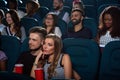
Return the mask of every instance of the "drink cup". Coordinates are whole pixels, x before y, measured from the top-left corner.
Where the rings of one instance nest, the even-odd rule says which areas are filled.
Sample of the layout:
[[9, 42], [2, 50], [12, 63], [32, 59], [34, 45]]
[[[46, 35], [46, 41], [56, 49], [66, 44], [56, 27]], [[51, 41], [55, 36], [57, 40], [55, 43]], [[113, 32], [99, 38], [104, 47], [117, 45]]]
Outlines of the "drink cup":
[[15, 73], [17, 73], [22, 74], [23, 72], [23, 64], [15, 64]]
[[35, 74], [36, 80], [44, 80], [43, 68], [37, 68], [33, 71], [35, 71]]

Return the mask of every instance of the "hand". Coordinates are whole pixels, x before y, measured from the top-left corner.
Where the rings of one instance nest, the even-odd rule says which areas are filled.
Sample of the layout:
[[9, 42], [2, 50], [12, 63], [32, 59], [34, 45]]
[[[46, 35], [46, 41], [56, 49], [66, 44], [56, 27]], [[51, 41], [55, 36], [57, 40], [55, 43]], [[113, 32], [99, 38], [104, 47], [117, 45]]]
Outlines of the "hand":
[[36, 65], [41, 57], [42, 57], [43, 53], [41, 50], [40, 51], [37, 56], [34, 63], [36, 63]]

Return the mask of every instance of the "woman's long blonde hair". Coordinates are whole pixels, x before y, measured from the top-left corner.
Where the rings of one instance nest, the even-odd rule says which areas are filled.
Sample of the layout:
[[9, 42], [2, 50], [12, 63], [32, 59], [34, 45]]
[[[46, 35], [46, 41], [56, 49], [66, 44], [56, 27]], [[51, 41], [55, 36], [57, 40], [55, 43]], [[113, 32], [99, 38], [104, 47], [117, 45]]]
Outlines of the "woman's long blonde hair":
[[[57, 35], [53, 34], [48, 34], [45, 39], [49, 38], [53, 39], [54, 43], [54, 49], [55, 47], [54, 51], [54, 55], [53, 60], [47, 70], [48, 74], [48, 79], [50, 79], [56, 74], [55, 69], [57, 67], [58, 61], [59, 60], [62, 48], [63, 47], [61, 37], [60, 39]], [[47, 60], [46, 59], [42, 61], [41, 62], [43, 66]], [[48, 59], [48, 58], [47, 57], [47, 59]], [[44, 62], [43, 63], [43, 61], [44, 61]]]

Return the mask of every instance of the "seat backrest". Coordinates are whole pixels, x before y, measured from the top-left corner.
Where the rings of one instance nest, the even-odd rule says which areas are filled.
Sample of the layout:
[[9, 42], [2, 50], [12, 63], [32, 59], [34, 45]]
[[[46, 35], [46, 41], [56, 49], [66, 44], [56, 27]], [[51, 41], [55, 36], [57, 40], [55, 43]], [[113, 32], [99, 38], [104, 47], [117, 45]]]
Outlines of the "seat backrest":
[[43, 6], [41, 6], [33, 16], [33, 18], [37, 19], [39, 26], [42, 26], [43, 22], [43, 20], [46, 15], [49, 11], [49, 9], [47, 7]]
[[33, 77], [22, 75], [23, 74], [18, 74], [11, 72], [1, 71], [0, 74], [0, 80], [36, 80], [32, 78]]
[[29, 51], [29, 46], [28, 41], [29, 43], [29, 38], [27, 38], [22, 42], [21, 47], [20, 53], [21, 52], [22, 53], [26, 51]]
[[73, 69], [81, 76], [83, 80], [96, 80], [98, 74], [98, 70], [100, 55], [100, 53], [98, 45], [95, 41], [87, 39], [75, 38], [67, 38], [63, 40], [63, 50], [64, 52], [69, 54], [72, 62]]
[[48, 9], [46, 6], [42, 6], [38, 9], [37, 14], [43, 19], [49, 11], [49, 7]]
[[18, 58], [20, 54], [20, 47], [21, 43], [20, 42], [17, 38], [12, 36], [2, 35], [1, 37], [0, 35], [1, 41], [1, 46], [2, 50], [6, 53], [6, 55], [8, 58], [7, 67], [7, 71], [12, 71], [14, 67], [14, 65], [16, 62], [16, 61]]
[[62, 33], [62, 37], [64, 37], [67, 33], [67, 24], [64, 20], [60, 19], [58, 19], [58, 26], [60, 29]]
[[85, 18], [83, 21], [83, 25], [88, 28], [92, 31], [92, 38], [95, 38], [97, 34], [98, 26], [97, 28], [97, 23], [94, 18]]
[[21, 18], [21, 24], [25, 29], [27, 37], [29, 34], [29, 29], [35, 26], [38, 26], [39, 25], [37, 20], [33, 18]]
[[0, 10], [1, 8], [4, 12], [5, 13], [10, 10], [6, 7], [0, 7]]
[[4, 0], [0, 0], [0, 7], [6, 7], [7, 5], [6, 1]]
[[97, 5], [98, 7], [104, 4], [119, 4], [119, 0], [97, 0]]
[[97, 10], [96, 6], [92, 5], [84, 5], [85, 9], [84, 7], [85, 13], [86, 18], [87, 17], [94, 18], [96, 21], [97, 19]]
[[101, 59], [100, 70], [99, 76], [99, 80], [120, 80], [120, 41], [112, 41], [110, 42], [104, 47]]
[[71, 8], [68, 6], [63, 6], [63, 10], [69, 13], [70, 16], [71, 14]]
[[68, 7], [72, 8], [72, 2], [75, 0], [64, 0], [64, 6], [70, 6]]
[[106, 7], [111, 6], [116, 6], [120, 7], [120, 4], [103, 4], [99, 6], [97, 10], [98, 17], [98, 19], [101, 13]]
[[96, 5], [96, 0], [80, 0], [82, 1], [84, 5], [92, 5], [96, 6], [97, 4]]
[[41, 6], [45, 6], [49, 8], [50, 9], [52, 9], [53, 5], [53, 0], [38, 0]]

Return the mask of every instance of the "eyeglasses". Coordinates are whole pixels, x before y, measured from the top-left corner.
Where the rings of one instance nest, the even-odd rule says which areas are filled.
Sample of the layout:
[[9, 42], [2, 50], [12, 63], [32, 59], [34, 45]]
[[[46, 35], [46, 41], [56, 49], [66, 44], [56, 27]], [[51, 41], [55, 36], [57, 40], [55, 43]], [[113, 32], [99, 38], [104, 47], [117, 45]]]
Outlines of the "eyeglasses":
[[46, 17], [47, 20], [53, 20], [53, 18], [50, 18]]

